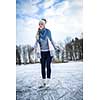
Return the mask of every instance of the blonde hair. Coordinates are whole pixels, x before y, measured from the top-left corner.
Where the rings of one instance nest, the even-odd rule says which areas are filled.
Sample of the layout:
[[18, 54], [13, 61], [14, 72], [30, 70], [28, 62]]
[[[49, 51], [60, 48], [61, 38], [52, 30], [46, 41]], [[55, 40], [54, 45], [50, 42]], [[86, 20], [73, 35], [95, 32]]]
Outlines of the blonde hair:
[[35, 37], [37, 41], [38, 39], [39, 41], [39, 32], [37, 32]]

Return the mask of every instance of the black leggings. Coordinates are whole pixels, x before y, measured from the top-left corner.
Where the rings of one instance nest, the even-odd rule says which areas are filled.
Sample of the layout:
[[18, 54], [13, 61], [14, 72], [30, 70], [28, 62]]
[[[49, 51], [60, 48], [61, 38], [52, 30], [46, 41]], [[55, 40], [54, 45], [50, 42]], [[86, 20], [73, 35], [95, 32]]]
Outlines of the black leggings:
[[[50, 51], [44, 51], [46, 52], [41, 52], [41, 59], [40, 60], [41, 64], [41, 68], [42, 78], [45, 79], [47, 74], [47, 79], [48, 78], [52, 77], [51, 76], [51, 63], [52, 57], [50, 55]], [[47, 73], [46, 73], [45, 69], [47, 66]]]

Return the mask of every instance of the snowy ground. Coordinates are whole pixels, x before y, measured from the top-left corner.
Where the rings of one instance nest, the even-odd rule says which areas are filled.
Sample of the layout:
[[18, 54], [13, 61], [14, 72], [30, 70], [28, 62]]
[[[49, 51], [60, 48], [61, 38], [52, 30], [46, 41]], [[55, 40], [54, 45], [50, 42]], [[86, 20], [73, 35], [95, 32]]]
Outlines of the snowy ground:
[[37, 88], [40, 82], [41, 76], [40, 71], [41, 73], [40, 64], [34, 64], [24, 65], [18, 66], [17, 64], [16, 71], [16, 100], [83, 100], [83, 62], [70, 62], [68, 63], [54, 64], [50, 65], [52, 66], [52, 81], [50, 82], [51, 86], [50, 88], [45, 90], [39, 91], [38, 92]]

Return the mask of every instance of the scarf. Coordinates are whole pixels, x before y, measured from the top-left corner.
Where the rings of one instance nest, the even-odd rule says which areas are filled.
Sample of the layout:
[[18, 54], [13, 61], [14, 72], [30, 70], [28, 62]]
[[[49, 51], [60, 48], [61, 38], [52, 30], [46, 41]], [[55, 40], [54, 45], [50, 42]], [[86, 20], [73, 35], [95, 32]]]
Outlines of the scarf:
[[45, 40], [46, 36], [46, 29], [45, 28], [41, 30], [39, 30], [39, 40], [40, 38], [44, 40]]

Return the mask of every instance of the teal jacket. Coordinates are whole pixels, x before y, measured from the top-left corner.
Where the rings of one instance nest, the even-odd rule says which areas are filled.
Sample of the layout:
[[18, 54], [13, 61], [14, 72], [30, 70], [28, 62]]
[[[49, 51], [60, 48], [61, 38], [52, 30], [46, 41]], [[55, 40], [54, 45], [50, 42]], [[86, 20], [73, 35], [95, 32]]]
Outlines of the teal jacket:
[[39, 33], [39, 38], [40, 39], [36, 40], [34, 47], [34, 49], [37, 45], [38, 42], [40, 46], [40, 50], [43, 51], [49, 51], [50, 49], [48, 39], [50, 40], [52, 45], [53, 45], [53, 46], [56, 51], [56, 47], [52, 39], [51, 32], [49, 29], [45, 28], [43, 29], [38, 31]]

